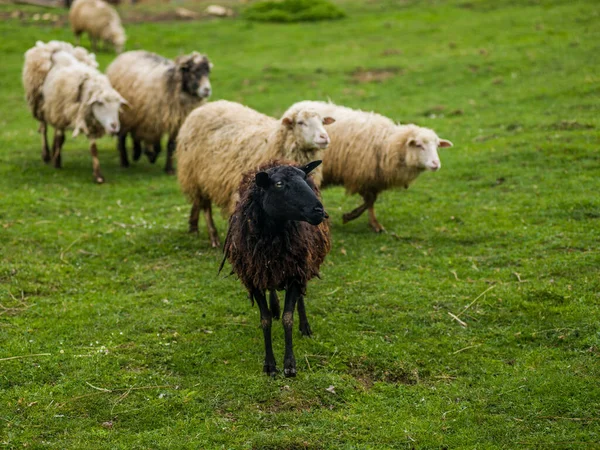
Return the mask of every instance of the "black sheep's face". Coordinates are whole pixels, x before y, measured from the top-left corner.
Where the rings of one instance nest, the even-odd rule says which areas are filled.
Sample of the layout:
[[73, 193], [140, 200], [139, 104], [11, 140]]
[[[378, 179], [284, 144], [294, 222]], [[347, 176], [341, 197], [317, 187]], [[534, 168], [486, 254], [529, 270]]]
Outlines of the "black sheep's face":
[[182, 78], [183, 91], [191, 95], [204, 99], [210, 97], [212, 91], [209, 77], [212, 66], [207, 57], [197, 54], [193, 54], [183, 58], [180, 63], [180, 67]]
[[322, 161], [315, 161], [301, 168], [297, 168], [290, 166], [279, 166], [256, 174], [256, 183], [264, 192], [261, 205], [266, 214], [276, 220], [281, 221], [291, 220], [308, 222], [313, 225], [318, 225], [328, 216], [324, 209], [323, 205], [306, 181], [307, 174], [319, 165]]

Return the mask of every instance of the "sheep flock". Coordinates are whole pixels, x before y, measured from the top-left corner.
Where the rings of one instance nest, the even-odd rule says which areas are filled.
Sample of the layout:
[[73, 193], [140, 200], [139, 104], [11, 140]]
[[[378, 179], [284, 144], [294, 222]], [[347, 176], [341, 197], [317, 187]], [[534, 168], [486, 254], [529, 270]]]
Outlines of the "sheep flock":
[[[335, 185], [343, 186], [349, 195], [359, 194], [363, 203], [340, 217], [344, 224], [368, 213], [368, 224], [375, 233], [386, 231], [376, 217], [374, 206], [381, 192], [395, 188], [407, 188], [424, 172], [436, 172], [442, 167], [438, 149], [452, 147], [452, 142], [437, 135], [433, 130], [413, 124], [400, 124], [382, 115], [321, 101], [304, 100], [291, 105], [281, 105], [282, 117], [275, 118], [241, 104], [225, 100], [208, 101], [213, 94], [210, 77], [214, 66], [206, 54], [196, 51], [170, 58], [145, 50], [123, 52], [127, 38], [116, 8], [102, 0], [74, 0], [69, 15], [77, 46], [59, 41], [37, 42], [25, 53], [22, 78], [27, 104], [42, 137], [42, 160], [60, 169], [66, 130], [72, 130], [73, 137], [83, 134], [89, 141], [94, 181], [100, 185], [106, 181], [100, 169], [97, 140], [105, 135], [113, 135], [122, 167], [130, 167], [126, 138], [131, 137], [134, 162], [144, 153], [152, 164], [160, 156], [163, 136], [167, 136], [165, 172], [176, 175], [180, 189], [191, 205], [187, 229], [197, 234], [202, 211], [211, 247], [222, 247], [211, 211], [215, 205], [230, 222], [223, 248], [225, 260], [247, 289], [250, 299], [258, 304], [265, 343], [264, 372], [273, 376], [277, 370], [271, 343], [271, 323], [281, 315], [285, 336], [284, 376], [295, 376], [296, 368], [292, 345], [293, 312], [298, 310], [302, 335], [311, 335], [304, 303], [308, 280], [319, 276], [319, 269], [331, 247], [329, 220], [319, 189]], [[94, 52], [101, 40], [118, 54], [103, 74], [99, 69], [95, 55], [79, 45], [82, 33], [87, 33]], [[276, 291], [286, 290], [282, 316]], [[48, 140], [48, 126], [56, 129], [51, 146]], [[219, 90], [217, 80], [217, 95], [227, 97], [227, 93]]]

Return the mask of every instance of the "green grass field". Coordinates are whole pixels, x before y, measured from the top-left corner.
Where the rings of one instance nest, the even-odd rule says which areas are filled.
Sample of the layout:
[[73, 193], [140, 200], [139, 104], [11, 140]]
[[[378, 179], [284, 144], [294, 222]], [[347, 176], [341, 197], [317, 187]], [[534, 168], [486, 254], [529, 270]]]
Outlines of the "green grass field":
[[[20, 77], [24, 51], [38, 40], [74, 40], [67, 25], [59, 27], [7, 18], [17, 6], [0, 5], [0, 151], [0, 448], [155, 449], [159, 448], [352, 449], [413, 448], [597, 448], [600, 441], [600, 96], [600, 10], [596, 1], [534, 0], [378, 1], [338, 1], [349, 16], [341, 21], [282, 25], [249, 23], [241, 19], [127, 24], [128, 49], [148, 49], [171, 57], [194, 50], [206, 52], [214, 63], [213, 98], [237, 101], [277, 117], [294, 101], [330, 98], [340, 104], [380, 112], [396, 120], [431, 127], [456, 146], [441, 150], [442, 171], [423, 174], [409, 190], [387, 191], [377, 203], [378, 217], [389, 232], [377, 236], [368, 229], [366, 216], [342, 226], [341, 215], [359, 205], [359, 197], [347, 197], [341, 187], [324, 190], [324, 202], [332, 218], [333, 249], [322, 269], [322, 279], [309, 284], [307, 307], [314, 335], [310, 340], [294, 334], [299, 377], [270, 379], [262, 374], [263, 346], [257, 307], [252, 308], [238, 280], [216, 275], [221, 253], [210, 248], [203, 221], [200, 237], [187, 234], [188, 205], [178, 189], [176, 179], [163, 174], [164, 155], [152, 166], [145, 159], [128, 169], [120, 168], [114, 142], [105, 137], [98, 144], [106, 185], [93, 184], [87, 140], [68, 136], [61, 171], [43, 164], [37, 125], [26, 108]], [[274, 346], [280, 369], [283, 357], [283, 327], [274, 323]], [[114, 55], [102, 52], [97, 56], [104, 70]], [[217, 214], [217, 226], [224, 237], [227, 222]], [[32, 14], [37, 8], [17, 7]]]

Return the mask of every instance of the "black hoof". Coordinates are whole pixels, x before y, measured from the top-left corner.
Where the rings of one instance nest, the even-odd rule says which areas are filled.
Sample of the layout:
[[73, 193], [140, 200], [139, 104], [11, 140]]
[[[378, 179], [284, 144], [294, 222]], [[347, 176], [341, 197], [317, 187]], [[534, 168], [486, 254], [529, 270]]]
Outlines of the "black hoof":
[[42, 159], [44, 163], [49, 163], [51, 161], [51, 157], [49, 153], [42, 153]]
[[307, 323], [305, 324], [300, 324], [300, 326], [299, 328], [302, 336], [310, 337], [313, 333], [309, 324]]
[[146, 155], [150, 163], [153, 164], [157, 161], [158, 157], [158, 154], [156, 153], [147, 152]]
[[284, 374], [286, 378], [296, 377], [297, 372], [295, 367], [291, 367], [289, 368], [285, 368], [284, 370]]
[[263, 372], [267, 374], [267, 375], [271, 377], [275, 377], [277, 375], [278, 371], [275, 365], [276, 364], [269, 364], [265, 363], [263, 367]]
[[169, 175], [175, 175], [175, 170], [173, 169], [165, 169], [166, 174]]

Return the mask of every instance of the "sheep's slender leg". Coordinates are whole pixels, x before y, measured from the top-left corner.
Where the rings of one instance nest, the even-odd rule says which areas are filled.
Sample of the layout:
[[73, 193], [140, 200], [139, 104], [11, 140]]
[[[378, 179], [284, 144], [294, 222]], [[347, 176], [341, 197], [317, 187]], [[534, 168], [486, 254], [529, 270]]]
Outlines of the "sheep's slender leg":
[[47, 124], [44, 122], [40, 122], [40, 124], [39, 131], [42, 137], [42, 160], [46, 163], [48, 163], [51, 159], [48, 142], [47, 133]]
[[274, 289], [270, 291], [269, 300], [269, 304], [272, 315], [275, 320], [281, 319], [280, 318], [280, 314], [281, 314], [279, 301], [277, 293]]
[[210, 239], [212, 247], [216, 248], [220, 247], [220, 243], [217, 230], [213, 220], [212, 213], [211, 201], [205, 198], [202, 203], [202, 208], [204, 212]]
[[[76, 46], [80, 46], [81, 34], [83, 33], [80, 31], [75, 31], [75, 36]], [[69, 7], [70, 7], [70, 4], [66, 6]], [[67, 0], [68, 3], [69, 0]]]
[[189, 223], [189, 232], [198, 234], [198, 225], [199, 217], [201, 206], [201, 200], [199, 197], [195, 197], [193, 202], [188, 223]]
[[147, 145], [145, 149], [145, 153], [150, 163], [154, 164], [156, 161], [162, 149], [160, 140], [152, 144], [152, 150], [150, 150], [150, 145]]
[[65, 140], [64, 132], [63, 130], [55, 129], [54, 139], [53, 144], [53, 153], [52, 157], [54, 168], [61, 168], [62, 166], [61, 150]]
[[118, 135], [118, 149], [120, 156], [120, 163], [121, 167], [129, 167], [129, 163], [126, 146], [126, 142], [127, 132], [121, 131]]
[[367, 206], [366, 202], [361, 205], [350, 212], [343, 215], [343, 223], [345, 224], [348, 222], [357, 218], [361, 215], [368, 209], [368, 204]]
[[93, 176], [96, 183], [101, 184], [105, 182], [103, 175], [101, 174], [97, 148], [95, 140], [91, 140], [90, 146], [90, 150], [92, 158], [93, 166]]
[[261, 317], [261, 324], [263, 332], [265, 347], [265, 357], [263, 371], [272, 377], [277, 373], [275, 357], [273, 353], [271, 333], [272, 319], [272, 315], [269, 309], [265, 295], [261, 292], [255, 289], [252, 294], [259, 308]]
[[369, 215], [369, 223], [371, 227], [374, 231], [378, 233], [386, 231], [385, 230], [385, 229], [377, 220], [376, 216], [375, 215], [374, 206], [375, 205], [371, 204], [368, 209]]
[[97, 38], [90, 36], [91, 46], [94, 53], [97, 53], [98, 49], [97, 40]]
[[140, 158], [142, 153], [142, 145], [140, 140], [136, 138], [134, 134], [132, 134], [133, 144], [133, 160], [137, 162]]
[[374, 204], [377, 198], [377, 193], [375, 192], [368, 191], [360, 194], [363, 197], [364, 203], [349, 213], [343, 215], [343, 222], [344, 224], [359, 217], [361, 215], [367, 210], [369, 210], [369, 224], [374, 231], [379, 232], [385, 231], [384, 227], [378, 222], [375, 216], [374, 209]]
[[300, 331], [303, 336], [312, 336], [312, 331], [308, 322], [304, 301], [304, 297], [300, 296], [297, 303], [297, 307], [299, 316], [299, 327]]
[[168, 174], [174, 174], [175, 172], [173, 168], [173, 155], [175, 151], [176, 143], [176, 134], [169, 136], [167, 147], [167, 158], [165, 168], [165, 172]]
[[282, 317], [282, 321], [284, 329], [285, 343], [284, 368], [284, 375], [287, 377], [296, 377], [296, 363], [293, 350], [293, 315], [296, 303], [301, 296], [301, 291], [300, 286], [293, 281], [286, 291], [283, 316]]

